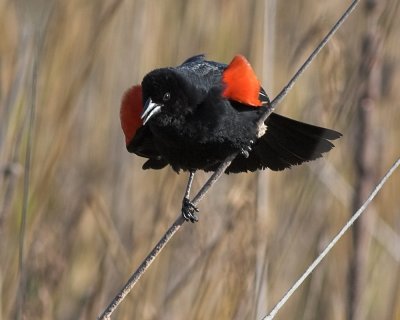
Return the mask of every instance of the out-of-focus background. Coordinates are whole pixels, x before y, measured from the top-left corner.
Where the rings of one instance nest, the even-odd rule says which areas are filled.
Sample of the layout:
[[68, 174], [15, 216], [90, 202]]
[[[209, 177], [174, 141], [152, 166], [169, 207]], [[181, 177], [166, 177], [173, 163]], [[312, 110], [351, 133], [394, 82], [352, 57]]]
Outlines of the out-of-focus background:
[[[179, 213], [187, 173], [175, 174], [170, 168], [159, 171], [142, 171], [143, 159], [127, 153], [119, 120], [119, 104], [125, 89], [139, 82], [147, 72], [158, 67], [176, 65], [192, 55], [204, 53], [211, 59], [228, 63], [237, 52], [247, 56], [272, 98], [276, 95], [345, 9], [349, 1], [234, 0], [230, 1], [139, 0], [52, 0], [0, 0], [0, 319], [95, 319]], [[116, 312], [113, 319], [260, 319], [278, 300], [345, 222], [400, 153], [400, 72], [400, 4], [398, 0], [363, 1], [298, 82], [276, 111], [297, 119], [338, 130], [344, 134], [327, 156], [315, 162], [278, 173], [268, 172], [223, 176], [200, 205], [200, 223], [185, 224]], [[275, 318], [284, 319], [400, 319], [400, 176], [398, 172], [386, 185], [358, 226], [345, 236]], [[201, 173], [196, 176], [195, 191], [204, 183], [208, 175]]]

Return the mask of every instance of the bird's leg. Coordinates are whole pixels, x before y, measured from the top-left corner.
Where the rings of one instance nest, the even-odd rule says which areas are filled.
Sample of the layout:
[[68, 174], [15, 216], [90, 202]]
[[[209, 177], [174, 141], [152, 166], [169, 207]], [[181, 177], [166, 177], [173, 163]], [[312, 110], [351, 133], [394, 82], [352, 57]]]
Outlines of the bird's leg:
[[181, 210], [183, 218], [187, 221], [189, 221], [193, 223], [198, 221], [198, 217], [196, 213], [197, 212], [199, 212], [198, 208], [190, 201], [190, 191], [194, 178], [194, 173], [195, 172], [191, 171], [190, 172], [189, 178], [184, 197], [182, 203], [182, 210]]

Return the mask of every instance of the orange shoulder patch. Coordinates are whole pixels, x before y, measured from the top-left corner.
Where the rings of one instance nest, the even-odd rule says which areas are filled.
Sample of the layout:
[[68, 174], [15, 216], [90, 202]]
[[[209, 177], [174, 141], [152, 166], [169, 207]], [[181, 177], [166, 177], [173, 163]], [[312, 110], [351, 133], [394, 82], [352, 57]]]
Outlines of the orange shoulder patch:
[[244, 56], [240, 55], [236, 55], [224, 71], [222, 77], [225, 87], [222, 95], [227, 98], [233, 100], [252, 106], [257, 107], [262, 106], [262, 102], [259, 100], [259, 96], [261, 85], [250, 64]]
[[141, 114], [143, 109], [142, 96], [142, 89], [141, 85], [136, 85], [127, 90], [124, 95], [122, 101], [120, 111], [120, 116], [121, 126], [123, 130], [125, 137], [126, 145], [128, 145], [132, 140], [140, 126], [142, 126]]

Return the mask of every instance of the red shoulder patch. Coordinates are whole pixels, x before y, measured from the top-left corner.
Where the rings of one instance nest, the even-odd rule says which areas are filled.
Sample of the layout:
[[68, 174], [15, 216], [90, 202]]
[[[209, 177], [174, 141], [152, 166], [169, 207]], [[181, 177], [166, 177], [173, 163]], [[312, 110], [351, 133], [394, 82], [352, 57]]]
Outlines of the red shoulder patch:
[[141, 85], [136, 85], [127, 90], [124, 95], [122, 101], [120, 111], [120, 116], [121, 126], [123, 130], [125, 136], [126, 146], [130, 143], [135, 135], [139, 127], [142, 126], [141, 114], [143, 109], [142, 98], [142, 89]]
[[244, 56], [240, 55], [236, 55], [224, 71], [222, 75], [222, 79], [225, 86], [222, 95], [227, 98], [233, 100], [252, 106], [257, 107], [262, 106], [262, 102], [259, 100], [259, 96], [261, 85], [250, 64]]

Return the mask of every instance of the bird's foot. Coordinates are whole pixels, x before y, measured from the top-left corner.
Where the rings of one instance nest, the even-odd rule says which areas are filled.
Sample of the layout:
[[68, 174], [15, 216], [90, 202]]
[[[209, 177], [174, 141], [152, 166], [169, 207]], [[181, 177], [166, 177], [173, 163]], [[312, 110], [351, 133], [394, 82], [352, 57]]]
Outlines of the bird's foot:
[[252, 146], [254, 143], [253, 139], [252, 141], [251, 139], [249, 142], [249, 145], [245, 147], [240, 150], [241, 155], [242, 155], [246, 158], [248, 158], [250, 154], [250, 153], [252, 150]]
[[198, 222], [199, 219], [197, 214], [195, 213], [198, 212], [199, 212], [199, 210], [189, 199], [185, 197], [183, 200], [182, 204], [182, 208], [181, 212], [184, 219], [193, 223]]

